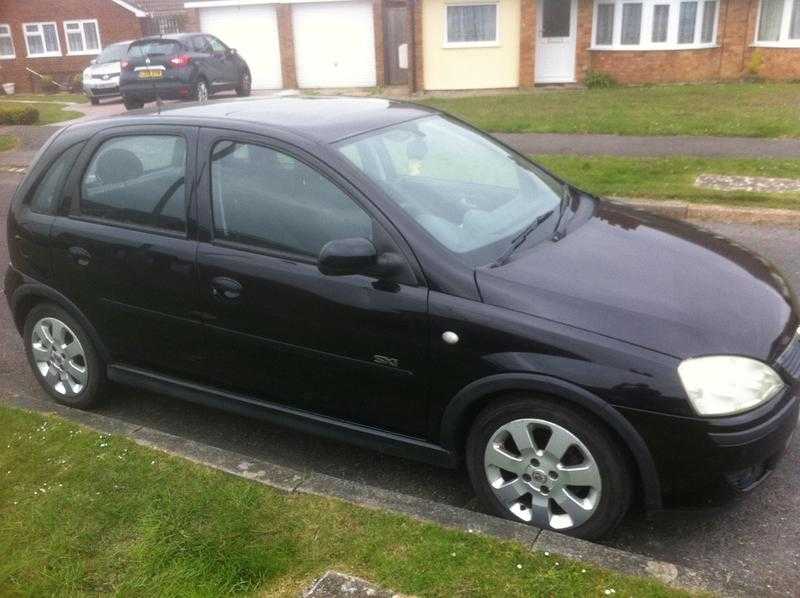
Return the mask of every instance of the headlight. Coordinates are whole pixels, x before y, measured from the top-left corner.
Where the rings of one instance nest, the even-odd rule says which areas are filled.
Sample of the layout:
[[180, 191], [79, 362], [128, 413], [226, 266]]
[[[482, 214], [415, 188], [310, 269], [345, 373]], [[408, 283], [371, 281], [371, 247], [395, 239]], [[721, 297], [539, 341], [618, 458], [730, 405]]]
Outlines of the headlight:
[[690, 400], [697, 413], [705, 416], [728, 415], [745, 411], [765, 402], [780, 392], [784, 387], [782, 380], [773, 369], [757, 360], [734, 356], [709, 356], [685, 360], [678, 367], [679, 376]]

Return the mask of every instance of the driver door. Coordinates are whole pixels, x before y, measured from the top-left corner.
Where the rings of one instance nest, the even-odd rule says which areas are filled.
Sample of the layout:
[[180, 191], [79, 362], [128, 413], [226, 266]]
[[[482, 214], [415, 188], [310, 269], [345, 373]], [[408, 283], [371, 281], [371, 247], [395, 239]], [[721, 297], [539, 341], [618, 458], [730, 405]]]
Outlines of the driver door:
[[424, 435], [428, 368], [428, 289], [413, 275], [402, 280], [382, 281], [366, 276], [324, 276], [317, 267], [317, 256], [324, 243], [337, 238], [367, 237], [379, 251], [401, 251], [395, 238], [342, 179], [306, 154], [263, 138], [205, 129], [201, 135], [200, 153], [208, 163], [201, 182], [201, 217], [204, 231], [198, 249], [199, 282], [208, 330], [209, 373], [214, 383], [248, 396], [302, 410], [408, 434]]

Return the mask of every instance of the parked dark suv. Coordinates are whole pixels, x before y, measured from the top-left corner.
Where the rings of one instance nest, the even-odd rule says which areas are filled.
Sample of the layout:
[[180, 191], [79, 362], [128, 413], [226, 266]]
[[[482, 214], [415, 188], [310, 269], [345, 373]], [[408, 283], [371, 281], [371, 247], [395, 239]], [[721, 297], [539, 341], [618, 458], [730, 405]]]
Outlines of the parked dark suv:
[[285, 98], [188, 107], [161, 114], [86, 123], [65, 128], [48, 143], [15, 194], [7, 230], [11, 264], [3, 285], [35, 375], [54, 400], [77, 407], [92, 406], [112, 381], [232, 410], [411, 458], [454, 468], [463, 461], [484, 508], [505, 517], [593, 539], [617, 525], [634, 499], [658, 509], [664, 493], [703, 492], [719, 483], [744, 492], [764, 481], [787, 446], [798, 421], [800, 354], [797, 300], [772, 266], [740, 246], [680, 222], [632, 210], [591, 196], [558, 179], [485, 134], [432, 109], [376, 99]]
[[204, 103], [212, 93], [224, 90], [235, 90], [238, 96], [248, 96], [251, 90], [251, 75], [247, 64], [237, 53], [214, 36], [200, 33], [187, 33], [168, 36], [142, 38], [132, 43], [121, 65], [120, 90], [126, 109], [140, 108], [147, 102], [162, 99], [190, 99]]

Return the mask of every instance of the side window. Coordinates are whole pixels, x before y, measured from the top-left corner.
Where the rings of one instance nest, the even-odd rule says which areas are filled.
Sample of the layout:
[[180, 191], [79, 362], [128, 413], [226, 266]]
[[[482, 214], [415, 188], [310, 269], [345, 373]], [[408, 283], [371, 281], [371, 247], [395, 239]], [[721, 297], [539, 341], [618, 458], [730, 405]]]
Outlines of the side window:
[[221, 52], [219, 53], [226, 52], [227, 48], [221, 41], [216, 38], [212, 36], [206, 36], [207, 39], [211, 47], [214, 52]]
[[192, 38], [191, 42], [193, 50], [202, 53], [211, 53], [211, 49], [207, 40], [204, 36], [198, 36], [193, 38]]
[[216, 144], [213, 149], [211, 174], [215, 238], [307, 256], [316, 257], [324, 245], [331, 240], [358, 237], [372, 238], [372, 222], [370, 217], [349, 197], [329, 180], [313, 169], [287, 154], [261, 146], [224, 141]]
[[79, 211], [83, 215], [129, 224], [141, 225], [173, 231], [184, 232], [186, 224], [185, 173], [186, 167], [186, 143], [183, 137], [170, 135], [131, 135], [114, 138], [104, 142], [95, 153], [84, 175], [81, 185]]
[[67, 176], [83, 146], [82, 142], [67, 149], [53, 162], [29, 198], [28, 204], [32, 212], [45, 214], [54, 212], [56, 200], [60, 197], [59, 193], [62, 189]]

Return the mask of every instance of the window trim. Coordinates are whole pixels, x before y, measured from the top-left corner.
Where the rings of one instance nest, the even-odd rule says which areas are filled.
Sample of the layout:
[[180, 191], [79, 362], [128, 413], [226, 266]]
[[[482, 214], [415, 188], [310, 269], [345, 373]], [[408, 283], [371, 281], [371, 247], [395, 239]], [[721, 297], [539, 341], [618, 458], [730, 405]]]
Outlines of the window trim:
[[[594, 0], [593, 6], [591, 44], [589, 50], [594, 51], [671, 51], [712, 49], [720, 47], [719, 41], [720, 0], [716, 1], [712, 42], [702, 42], [702, 23], [707, 0]], [[636, 45], [621, 43], [623, 4], [642, 4], [642, 13], [640, 43]], [[681, 1], [696, 1], [698, 5], [694, 41], [690, 43], [678, 43], [678, 33]], [[614, 21], [612, 25], [612, 42], [608, 45], [597, 45], [598, 6], [602, 4], [614, 4]], [[652, 42], [654, 8], [657, 5], [670, 5], [667, 29], [667, 40], [663, 42]]]
[[0, 38], [6, 38], [10, 39], [12, 52], [10, 55], [6, 55], [0, 54], [0, 60], [11, 60], [16, 58], [16, 50], [12, 30], [10, 24], [6, 23], [0, 23], [0, 27], [4, 27], [7, 29], [7, 33], [0, 33]]
[[763, 6], [763, 0], [759, 0], [755, 23], [754, 39], [751, 47], [780, 48], [796, 48], [800, 47], [800, 38], [794, 39], [788, 38], [790, 33], [794, 0], [784, 0], [779, 39], [776, 41], [759, 41], [761, 15]]
[[[22, 23], [22, 31], [26, 47], [27, 58], [59, 57], [63, 56], [61, 48], [59, 32], [57, 22], [52, 21], [48, 22], [30, 22]], [[38, 34], [41, 36], [43, 47], [45, 51], [42, 53], [31, 53], [28, 36], [34, 34], [27, 31], [28, 26], [36, 26], [38, 30]], [[47, 51], [43, 26], [51, 24], [54, 28], [58, 50], [56, 51]]]
[[[102, 52], [103, 47], [101, 37], [99, 23], [97, 19], [79, 19], [77, 20], [65, 20], [62, 24], [64, 32], [67, 56], [93, 55], [97, 55]], [[69, 41], [69, 33], [67, 29], [67, 25], [77, 25], [79, 26], [82, 44], [84, 49], [80, 51], [71, 51]], [[87, 23], [94, 23], [97, 35], [98, 46], [97, 50], [87, 49], [86, 36], [84, 26]]]
[[[446, 49], [473, 48], [482, 48], [501, 47], [500, 28], [500, 20], [501, 16], [499, 0], [477, 0], [471, 2], [467, 1], [445, 2], [443, 6], [444, 15], [443, 38], [442, 47]], [[496, 18], [495, 39], [490, 41], [458, 42], [449, 42], [448, 19], [448, 9], [451, 7], [464, 7], [467, 6], [494, 6]]]

